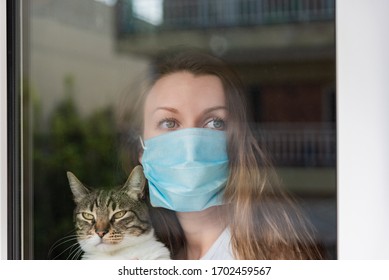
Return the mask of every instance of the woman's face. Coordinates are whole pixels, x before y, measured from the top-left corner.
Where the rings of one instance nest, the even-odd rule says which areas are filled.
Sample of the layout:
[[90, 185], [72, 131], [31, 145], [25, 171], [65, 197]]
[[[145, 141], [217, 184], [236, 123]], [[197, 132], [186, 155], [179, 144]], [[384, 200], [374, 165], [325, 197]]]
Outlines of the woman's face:
[[156, 82], [145, 99], [144, 118], [143, 137], [145, 140], [162, 134], [167, 132], [185, 128], [204, 128], [224, 130], [227, 122], [227, 111], [224, 91], [222, 83], [217, 76], [207, 75], [195, 76], [188, 72], [179, 72], [165, 76]]

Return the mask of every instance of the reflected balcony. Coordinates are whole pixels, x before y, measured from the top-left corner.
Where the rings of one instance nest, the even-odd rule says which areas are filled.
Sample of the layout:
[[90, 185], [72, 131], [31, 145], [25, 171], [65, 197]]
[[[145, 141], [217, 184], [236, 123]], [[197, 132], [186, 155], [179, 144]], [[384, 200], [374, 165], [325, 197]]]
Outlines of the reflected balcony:
[[201, 49], [210, 50], [215, 54], [232, 58], [238, 54], [241, 61], [242, 57], [252, 58], [254, 52], [262, 51], [258, 58], [263, 59], [269, 57], [274, 59], [287, 52], [302, 56], [333, 56], [333, 51], [335, 32], [334, 28], [335, 8], [335, 0], [179, 0], [118, 0], [115, 11], [117, 46], [120, 51], [151, 55], [161, 50], [180, 45], [190, 45]]

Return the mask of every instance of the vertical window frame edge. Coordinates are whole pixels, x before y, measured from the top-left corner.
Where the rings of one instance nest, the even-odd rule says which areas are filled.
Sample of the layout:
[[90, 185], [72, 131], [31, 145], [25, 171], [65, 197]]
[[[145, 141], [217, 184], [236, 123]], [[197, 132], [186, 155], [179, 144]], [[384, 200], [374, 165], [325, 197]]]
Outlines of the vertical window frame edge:
[[21, 211], [22, 201], [22, 174], [21, 170], [22, 165], [21, 156], [21, 71], [20, 66], [21, 58], [20, 54], [21, 48], [20, 31], [20, 21], [21, 17], [20, 10], [20, 1], [7, 0], [6, 4], [7, 18], [7, 105], [7, 148], [8, 152], [7, 159], [7, 215], [7, 258], [13, 260], [22, 259], [22, 235]]

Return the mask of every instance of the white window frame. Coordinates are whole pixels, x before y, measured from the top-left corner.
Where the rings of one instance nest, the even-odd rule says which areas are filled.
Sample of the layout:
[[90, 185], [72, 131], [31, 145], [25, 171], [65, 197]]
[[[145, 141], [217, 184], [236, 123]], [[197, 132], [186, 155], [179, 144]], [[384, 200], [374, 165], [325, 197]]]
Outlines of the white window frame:
[[387, 29], [389, 22], [387, 15], [389, 11], [389, 2], [385, 0], [338, 0], [336, 4], [337, 83], [337, 146], [338, 150], [337, 169], [338, 179], [337, 183], [338, 195], [338, 259], [389, 259], [389, 145], [389, 34]]
[[[338, 156], [337, 163], [338, 213], [338, 259], [389, 259], [389, 243], [386, 239], [389, 235], [389, 133], [389, 36], [386, 28], [389, 24], [387, 13], [389, 9], [389, 2], [385, 0], [338, 0], [336, 4], [337, 84], [337, 134]], [[7, 259], [7, 79], [6, 56], [6, 1], [0, 1], [0, 226], [0, 259]]]

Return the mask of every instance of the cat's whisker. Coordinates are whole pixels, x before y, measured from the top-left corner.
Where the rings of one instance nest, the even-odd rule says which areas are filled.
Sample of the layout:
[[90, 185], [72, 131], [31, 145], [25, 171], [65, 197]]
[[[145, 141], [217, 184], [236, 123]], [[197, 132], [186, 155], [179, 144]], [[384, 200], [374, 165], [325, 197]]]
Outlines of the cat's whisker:
[[79, 259], [82, 255], [84, 253], [82, 249], [81, 251], [81, 248], [80, 248], [77, 255], [76, 255], [75, 259]]
[[[53, 244], [48, 253], [49, 259], [55, 259], [62, 255], [71, 248], [75, 245], [79, 244], [77, 242], [78, 235], [74, 234], [73, 235], [69, 235], [62, 238], [58, 240]], [[61, 246], [70, 242], [75, 243], [69, 247], [68, 247], [65, 249], [59, 254], [55, 256], [53, 257], [55, 258], [51, 258], [51, 256], [56, 249]]]
[[76, 245], [78, 246], [74, 246], [74, 244], [70, 250], [72, 251], [70, 252], [68, 258], [66, 259], [74, 260], [78, 259], [78, 257], [84, 252], [80, 249], [82, 248], [77, 244]]
[[52, 250], [56, 248], [57, 244], [63, 241], [64, 240], [68, 239], [70, 237], [74, 237], [76, 236], [77, 238], [77, 234], [72, 234], [76, 232], [75, 231], [74, 229], [69, 232], [63, 237], [57, 240], [51, 247], [49, 251], [49, 255], [52, 251]]
[[75, 243], [71, 245], [65, 249], [60, 253], [53, 258], [53, 260], [57, 259], [58, 258], [65, 253], [65, 252], [70, 251], [69, 255], [71, 254], [74, 247], [78, 247], [78, 243]]
[[77, 235], [70, 235], [72, 236], [67, 236], [60, 239], [55, 242], [51, 247], [48, 254], [50, 255], [55, 249], [64, 244], [68, 242], [75, 241], [73, 240], [77, 240]]

